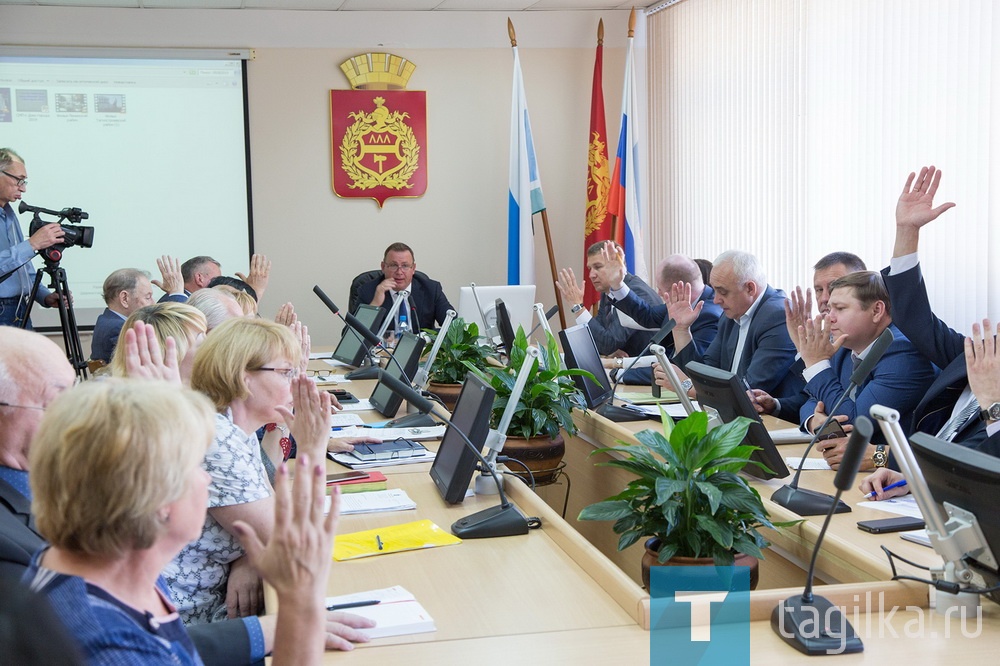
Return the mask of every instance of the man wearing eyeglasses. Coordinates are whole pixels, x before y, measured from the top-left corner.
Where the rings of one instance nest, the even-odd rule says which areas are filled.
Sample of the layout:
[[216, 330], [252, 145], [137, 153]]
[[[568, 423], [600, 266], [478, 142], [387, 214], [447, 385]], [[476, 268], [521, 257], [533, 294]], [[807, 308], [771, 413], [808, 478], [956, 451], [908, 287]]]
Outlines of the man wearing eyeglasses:
[[[0, 234], [0, 325], [21, 326], [27, 312], [28, 301], [36, 273], [31, 261], [39, 251], [62, 242], [64, 235], [62, 227], [57, 224], [45, 224], [25, 240], [12, 204], [20, 199], [27, 186], [27, 178], [24, 160], [11, 148], [0, 148]], [[40, 283], [36, 296], [37, 302], [46, 307], [55, 307], [59, 298]], [[29, 321], [26, 328], [32, 328]]]
[[[386, 250], [381, 264], [384, 280], [374, 279], [362, 285], [358, 291], [358, 301], [389, 310], [401, 291], [409, 291], [409, 296], [400, 306], [400, 312], [406, 315], [409, 328], [413, 332], [426, 328], [437, 328], [444, 320], [448, 310], [453, 308], [444, 294], [440, 282], [430, 279], [426, 274], [417, 271], [412, 249], [406, 244], [398, 242], [391, 244]], [[390, 327], [394, 327], [395, 322], [391, 322]]]

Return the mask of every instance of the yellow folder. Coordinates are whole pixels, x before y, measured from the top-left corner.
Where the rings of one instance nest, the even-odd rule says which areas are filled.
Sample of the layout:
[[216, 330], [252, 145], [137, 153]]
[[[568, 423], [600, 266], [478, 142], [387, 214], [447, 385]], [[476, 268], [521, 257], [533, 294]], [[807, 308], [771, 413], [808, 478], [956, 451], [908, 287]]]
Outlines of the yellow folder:
[[459, 544], [462, 540], [445, 531], [430, 520], [420, 520], [376, 529], [340, 535], [336, 536], [333, 556], [336, 561], [342, 561], [391, 553]]

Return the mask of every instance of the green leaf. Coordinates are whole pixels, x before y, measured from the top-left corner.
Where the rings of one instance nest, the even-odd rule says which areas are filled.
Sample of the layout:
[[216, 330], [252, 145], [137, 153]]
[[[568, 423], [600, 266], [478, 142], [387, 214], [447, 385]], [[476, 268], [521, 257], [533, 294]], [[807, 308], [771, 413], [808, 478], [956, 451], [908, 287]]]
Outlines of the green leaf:
[[672, 499], [675, 493], [679, 493], [683, 494], [688, 488], [688, 484], [685, 480], [661, 477], [656, 479], [655, 484], [657, 503], [663, 505]]
[[728, 549], [732, 548], [734, 536], [732, 527], [722, 524], [711, 516], [699, 515], [696, 518], [699, 527], [711, 536], [714, 541], [724, 548]]
[[629, 504], [623, 501], [602, 501], [583, 508], [578, 516], [578, 520], [585, 520], [604, 521], [617, 520], [630, 515], [632, 510]]
[[713, 515], [717, 512], [723, 495], [723, 491], [711, 483], [703, 481], [699, 481], [694, 484], [705, 496], [708, 500], [710, 510]]
[[663, 543], [660, 548], [657, 559], [660, 564], [662, 564], [666, 562], [677, 554], [679, 549], [679, 545], [672, 543]]

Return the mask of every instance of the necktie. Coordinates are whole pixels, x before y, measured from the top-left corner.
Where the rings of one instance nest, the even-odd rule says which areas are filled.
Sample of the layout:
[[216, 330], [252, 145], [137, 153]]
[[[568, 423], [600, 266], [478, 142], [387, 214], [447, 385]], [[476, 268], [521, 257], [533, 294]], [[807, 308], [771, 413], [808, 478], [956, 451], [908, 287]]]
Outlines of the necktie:
[[[851, 374], [853, 375], [856, 370], [861, 363], [863, 359], [853, 352], [851, 355], [852, 370]], [[849, 396], [851, 400], [855, 400], [857, 392], [859, 387], [855, 386], [851, 391]]]
[[951, 442], [953, 438], [979, 410], [979, 403], [973, 398], [962, 410], [949, 421], [945, 425], [938, 434], [937, 437]]

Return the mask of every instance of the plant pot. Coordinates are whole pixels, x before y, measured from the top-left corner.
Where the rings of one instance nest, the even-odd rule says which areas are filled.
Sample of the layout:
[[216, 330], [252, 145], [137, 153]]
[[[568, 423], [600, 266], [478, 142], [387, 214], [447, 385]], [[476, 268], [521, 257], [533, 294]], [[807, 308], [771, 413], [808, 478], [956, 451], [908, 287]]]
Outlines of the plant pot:
[[[557, 472], [557, 468], [565, 453], [565, 442], [561, 433], [554, 438], [540, 437], [528, 439], [517, 437], [507, 437], [501, 454], [522, 462], [532, 471], [536, 485], [550, 483]], [[521, 466], [514, 463], [507, 465], [508, 469], [530, 485], [530, 478]]]
[[[665, 563], [658, 563], [658, 553], [660, 546], [660, 541], [658, 537], [650, 537], [645, 543], [645, 551], [641, 563], [641, 574], [644, 587], [648, 590], [650, 589], [650, 567], [655, 566], [711, 566], [715, 564], [713, 558], [698, 558], [675, 556]], [[745, 554], [735, 554], [734, 566], [745, 566], [750, 568], [750, 590], [756, 590], [759, 580], [759, 560], [753, 556]]]
[[433, 381], [429, 383], [428, 390], [439, 398], [445, 405], [449, 412], [453, 412], [463, 386], [463, 383], [439, 383]]

